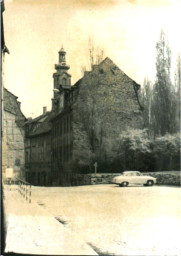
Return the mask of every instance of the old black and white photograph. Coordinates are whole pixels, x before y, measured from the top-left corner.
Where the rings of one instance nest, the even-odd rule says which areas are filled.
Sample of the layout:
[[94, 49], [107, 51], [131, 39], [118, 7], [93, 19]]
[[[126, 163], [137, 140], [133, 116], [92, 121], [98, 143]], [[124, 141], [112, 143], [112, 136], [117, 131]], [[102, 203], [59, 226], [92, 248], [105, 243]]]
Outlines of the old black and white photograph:
[[144, 256], [181, 256], [181, 213], [180, 128], [181, 64], [181, 43], [180, 22], [181, 0], [1, 0], [1, 224], [1, 255], [69, 255]]

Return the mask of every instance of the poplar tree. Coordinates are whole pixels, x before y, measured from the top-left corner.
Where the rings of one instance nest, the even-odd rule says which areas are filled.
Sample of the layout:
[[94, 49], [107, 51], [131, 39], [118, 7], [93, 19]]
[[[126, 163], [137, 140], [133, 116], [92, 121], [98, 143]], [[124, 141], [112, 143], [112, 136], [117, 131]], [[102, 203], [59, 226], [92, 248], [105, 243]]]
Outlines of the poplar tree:
[[153, 105], [152, 109], [153, 115], [153, 127], [155, 136], [160, 135], [164, 135], [171, 132], [172, 113], [171, 92], [171, 80], [170, 76], [171, 62], [171, 51], [165, 38], [165, 35], [163, 31], [161, 31], [160, 36], [160, 38], [156, 45], [157, 54], [156, 61], [156, 80], [154, 85], [153, 96]]
[[152, 84], [150, 80], [145, 78], [144, 81], [143, 86], [141, 92], [141, 98], [144, 109], [143, 114], [143, 118], [144, 128], [149, 129], [147, 130], [151, 131], [152, 119], [152, 114], [151, 110], [152, 110], [153, 95]]
[[181, 58], [179, 54], [177, 60], [177, 65], [175, 73], [175, 92], [176, 108], [176, 126], [177, 132], [180, 131], [180, 125], [181, 111], [180, 109], [181, 105], [180, 107], [181, 91]]

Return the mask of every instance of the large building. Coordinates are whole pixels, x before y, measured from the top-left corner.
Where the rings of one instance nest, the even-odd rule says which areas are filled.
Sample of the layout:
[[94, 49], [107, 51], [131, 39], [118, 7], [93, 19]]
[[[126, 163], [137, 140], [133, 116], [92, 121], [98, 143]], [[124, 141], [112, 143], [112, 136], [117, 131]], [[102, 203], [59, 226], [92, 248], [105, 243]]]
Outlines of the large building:
[[51, 125], [50, 121], [52, 113], [46, 111], [46, 108], [44, 107], [42, 115], [34, 119], [30, 119], [26, 122], [24, 126], [25, 130], [25, 163], [26, 181], [27, 181], [35, 185], [50, 185], [51, 183], [51, 129]]
[[18, 97], [11, 93], [11, 92], [4, 88], [3, 99], [3, 125], [3, 132], [2, 155], [2, 170], [4, 174], [6, 168], [13, 168], [15, 177], [19, 177], [24, 178], [24, 162], [25, 164], [24, 155], [24, 131], [23, 126], [26, 119], [22, 112], [21, 113], [20, 102], [16, 99], [18, 99]]
[[49, 136], [51, 136], [51, 166], [50, 170], [52, 183], [62, 184], [62, 180], [72, 176], [72, 173], [87, 173], [92, 171], [94, 167], [94, 163], [98, 162], [98, 171], [110, 171], [109, 167], [109, 163], [115, 159], [119, 150], [118, 138], [122, 131], [131, 128], [142, 128], [142, 107], [139, 102], [138, 91], [141, 86], [130, 78], [122, 71], [108, 58], [104, 60], [98, 65], [94, 65], [92, 71], [86, 72], [82, 78], [73, 86], [71, 86], [71, 75], [68, 73], [69, 67], [66, 63], [66, 53], [62, 48], [59, 52], [59, 63], [55, 65], [56, 72], [53, 74], [54, 84], [51, 117], [49, 120]]

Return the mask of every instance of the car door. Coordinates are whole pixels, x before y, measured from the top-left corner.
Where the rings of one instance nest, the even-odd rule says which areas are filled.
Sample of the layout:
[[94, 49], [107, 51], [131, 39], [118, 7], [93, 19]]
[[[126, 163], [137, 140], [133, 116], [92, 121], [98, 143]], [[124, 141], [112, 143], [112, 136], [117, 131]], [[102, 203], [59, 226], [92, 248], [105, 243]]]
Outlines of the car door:
[[136, 173], [136, 178], [135, 176], [136, 184], [144, 184], [145, 182], [145, 177], [141, 174], [143, 173], [137, 172]]
[[128, 173], [126, 179], [126, 181], [130, 184], [134, 184], [134, 178], [135, 178], [133, 173]]
[[136, 174], [137, 173], [130, 173], [130, 183], [135, 184], [136, 184], [140, 181], [138, 181], [138, 178]]

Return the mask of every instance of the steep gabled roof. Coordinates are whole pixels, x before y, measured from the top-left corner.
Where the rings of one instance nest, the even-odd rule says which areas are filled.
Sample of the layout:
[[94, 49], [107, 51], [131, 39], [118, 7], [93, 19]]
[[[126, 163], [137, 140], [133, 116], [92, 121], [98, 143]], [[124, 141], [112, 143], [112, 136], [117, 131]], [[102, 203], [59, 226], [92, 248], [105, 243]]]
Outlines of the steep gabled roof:
[[[97, 68], [95, 67], [99, 68], [104, 64], [110, 65], [112, 68], [112, 66], [116, 67], [117, 71], [118, 71], [123, 75], [125, 76], [132, 81], [139, 87], [141, 86], [138, 84], [124, 72], [108, 57], [107, 57], [101, 62], [99, 63], [101, 64], [95, 65], [93, 65], [93, 67]], [[90, 75], [93, 71], [94, 73], [94, 69], [90, 71], [87, 71], [84, 76], [75, 83], [74, 86], [76, 86], [80, 85], [80, 84], [84, 77]]]
[[51, 120], [54, 114], [52, 113], [54, 112], [46, 112], [46, 113], [31, 120], [29, 120], [24, 124], [27, 125], [28, 125], [29, 129], [27, 136], [34, 136], [39, 135], [50, 132], [51, 130]]
[[96, 65], [93, 66], [93, 70], [90, 71], [85, 73], [85, 75], [75, 83], [73, 87], [78, 87], [80, 86], [83, 79], [83, 78], [92, 74], [96, 68], [102, 69], [100, 68], [104, 65], [110, 66], [110, 68], [113, 74], [119, 73], [131, 82], [132, 82], [133, 87], [138, 104], [140, 108], [140, 110], [143, 110], [143, 108], [139, 100], [138, 92], [137, 92], [140, 88], [140, 84], [137, 83], [132, 79], [117, 66], [109, 57], [106, 57], [100, 64]]
[[108, 57], [107, 57], [98, 65], [96, 66], [100, 66], [104, 63], [105, 63], [112, 66], [116, 67], [117, 71], [121, 73], [121, 74], [125, 76], [130, 80], [136, 84], [138, 88], [140, 88], [140, 84], [137, 83], [131, 78], [123, 71]]
[[8, 90], [9, 89], [4, 88], [3, 91], [3, 98], [4, 106], [3, 104], [4, 111], [6, 111], [16, 116], [16, 120], [24, 120], [25, 122], [26, 118], [22, 112], [20, 106], [20, 102], [16, 100], [19, 98], [13, 94], [13, 93]]

